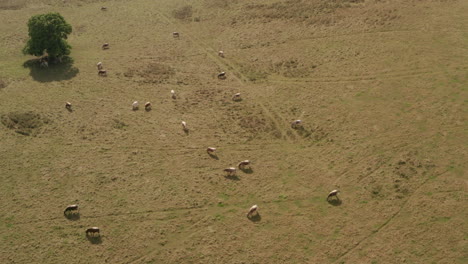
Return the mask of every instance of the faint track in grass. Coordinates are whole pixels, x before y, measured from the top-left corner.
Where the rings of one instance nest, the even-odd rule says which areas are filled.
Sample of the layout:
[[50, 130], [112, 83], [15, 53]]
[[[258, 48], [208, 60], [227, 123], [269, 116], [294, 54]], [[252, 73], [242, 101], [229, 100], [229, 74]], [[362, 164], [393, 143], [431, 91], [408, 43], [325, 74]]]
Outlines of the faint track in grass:
[[[340, 261], [355, 249], [361, 245], [361, 243], [362, 243], [369, 239], [373, 237], [377, 234], [383, 229], [390, 224], [390, 222], [398, 216], [402, 210], [406, 205], [417, 193], [431, 178], [427, 177], [414, 191], [402, 204], [397, 211], [393, 214], [381, 225], [376, 229], [356, 243], [350, 248], [340, 255], [333, 263], [341, 263], [338, 261]], [[442, 175], [448, 172], [450, 170], [446, 170], [436, 174], [435, 177], [441, 176]]]
[[[281, 83], [336, 83], [357, 82], [379, 80], [383, 80], [403, 78], [408, 78], [419, 77], [427, 75], [439, 75], [446, 74], [447, 70], [434, 71], [434, 68], [423, 68], [416, 71], [412, 69], [402, 70], [391, 72], [393, 71], [378, 73], [368, 74], [352, 76], [336, 77], [331, 76], [327, 77], [305, 78], [292, 78], [272, 77], [266, 80], [266, 82]], [[457, 71], [464, 72], [468, 69], [468, 67], [457, 67], [448, 70], [455, 72]]]
[[[225, 57], [221, 59], [216, 54], [219, 52], [210, 47], [194, 36], [193, 36], [186, 32], [190, 32], [180, 23], [171, 21], [169, 17], [158, 11], [157, 12], [165, 21], [171, 25], [176, 25], [180, 28], [182, 28], [185, 32], [182, 36], [185, 36], [201, 50], [205, 52], [209, 58], [219, 66], [222, 66], [229, 69], [233, 72], [233, 76], [243, 87], [247, 83], [249, 83], [249, 79], [238, 69], [238, 67], [227, 58]], [[272, 122], [275, 130], [279, 131], [281, 133], [281, 137], [290, 141], [295, 140], [289, 136], [287, 130], [284, 128], [289, 128], [289, 122], [276, 111], [275, 111], [270, 107], [266, 107], [262, 102], [257, 103], [262, 107], [266, 115]]]

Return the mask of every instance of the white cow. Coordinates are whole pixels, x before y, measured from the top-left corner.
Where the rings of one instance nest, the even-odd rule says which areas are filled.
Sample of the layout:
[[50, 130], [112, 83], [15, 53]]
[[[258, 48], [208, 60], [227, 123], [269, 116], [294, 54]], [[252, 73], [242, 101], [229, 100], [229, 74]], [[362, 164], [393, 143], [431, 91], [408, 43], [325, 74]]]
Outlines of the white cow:
[[337, 196], [339, 192], [338, 190], [333, 190], [328, 194], [327, 198], [327, 202], [330, 198], [335, 197], [338, 201], [339, 199], [339, 197]]
[[138, 101], [134, 101], [132, 105], [132, 110], [134, 110], [135, 111], [139, 109], [139, 105]]
[[292, 128], [297, 128], [302, 126], [302, 120], [296, 120], [292, 122], [291, 125]]
[[248, 219], [249, 218], [254, 214], [258, 214], [258, 207], [257, 205], [253, 205], [249, 210], [247, 214]]
[[187, 123], [184, 121], [181, 122], [181, 123], [184, 131], [188, 131]]

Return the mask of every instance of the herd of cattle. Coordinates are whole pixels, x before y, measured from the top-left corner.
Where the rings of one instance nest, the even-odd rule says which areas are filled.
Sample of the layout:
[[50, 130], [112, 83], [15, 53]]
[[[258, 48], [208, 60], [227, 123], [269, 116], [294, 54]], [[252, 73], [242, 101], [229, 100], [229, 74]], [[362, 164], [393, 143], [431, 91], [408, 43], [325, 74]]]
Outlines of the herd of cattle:
[[[229, 167], [224, 170], [226, 177], [235, 177], [238, 168], [240, 170], [250, 169], [251, 161], [249, 160], [245, 160], [238, 163], [237, 167]], [[64, 214], [67, 218], [74, 215], [79, 214], [79, 206], [76, 204], [65, 207]], [[89, 227], [85, 232], [87, 237], [91, 237], [100, 236], [100, 229], [97, 227]], [[258, 211], [258, 205], [254, 205], [248, 210], [247, 217], [249, 219], [259, 214]], [[98, 76], [107, 76], [107, 71], [103, 67], [102, 62], [97, 63]], [[332, 190], [327, 197], [327, 201], [333, 198], [337, 199], [339, 201], [338, 195], [339, 191], [337, 190]], [[294, 129], [299, 129], [302, 125], [302, 120], [296, 120], [291, 123], [291, 127]], [[206, 151], [211, 156], [216, 156], [216, 148], [212, 147], [208, 147]], [[236, 93], [232, 98], [233, 101], [241, 101], [241, 93]], [[138, 101], [134, 101], [131, 109], [135, 111], [139, 109], [139, 105]], [[187, 133], [189, 129], [186, 122], [182, 120], [182, 129]], [[146, 111], [150, 111], [152, 106], [150, 102], [146, 102], [144, 106]], [[218, 79], [226, 79], [226, 72], [222, 72], [217, 75]], [[66, 102], [65, 106], [67, 110], [72, 111], [72, 105], [70, 102]], [[101, 49], [106, 50], [110, 48], [109, 43], [104, 43]], [[173, 32], [172, 34], [174, 38], [180, 38], [180, 32]], [[174, 90], [171, 90], [171, 97], [173, 100], [177, 98]], [[218, 51], [218, 56], [224, 58], [225, 56], [223, 51]], [[106, 11], [107, 7], [102, 7], [101, 10]], [[42, 60], [40, 64], [44, 63]]]

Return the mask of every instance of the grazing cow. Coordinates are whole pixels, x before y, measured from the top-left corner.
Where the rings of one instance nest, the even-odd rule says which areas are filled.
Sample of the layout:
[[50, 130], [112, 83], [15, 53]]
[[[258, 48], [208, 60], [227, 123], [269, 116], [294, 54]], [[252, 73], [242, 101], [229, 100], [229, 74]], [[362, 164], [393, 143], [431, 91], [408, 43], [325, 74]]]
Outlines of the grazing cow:
[[218, 56], [225, 58], [224, 57], [224, 52], [222, 51], [218, 51]]
[[237, 94], [233, 95], [232, 99], [233, 101], [237, 101], [241, 100], [241, 94], [239, 93], [235, 93]]
[[339, 199], [339, 197], [337, 196], [339, 192], [338, 190], [333, 190], [328, 194], [327, 199], [328, 202], [330, 198], [335, 197], [338, 201]]
[[256, 214], [257, 216], [258, 212], [258, 207], [257, 205], [253, 205], [249, 210], [247, 214], [248, 219], [249, 218], [254, 214]]
[[105, 50], [110, 48], [110, 47], [108, 43], [104, 43], [102, 46], [102, 49]]
[[224, 72], [222, 72], [217, 75], [218, 79], [226, 79], [226, 73]]
[[207, 150], [207, 152], [209, 155], [213, 155], [215, 153], [216, 149], [217, 148], [212, 147], [208, 147]]
[[243, 160], [245, 161], [241, 161], [238, 165], [238, 168], [242, 170], [243, 169], [247, 166], [251, 167], [250, 166], [250, 163], [252, 163], [248, 160]]
[[97, 64], [97, 68], [98, 70], [102, 70], [103, 69], [102, 62], [98, 62]]
[[179, 32], [173, 32], [172, 34], [174, 38], [179, 38], [180, 35]]
[[103, 11], [107, 11], [107, 7], [101, 7], [102, 12]]
[[175, 91], [173, 90], [171, 90], [171, 95], [172, 99], [176, 99]]
[[224, 172], [228, 173], [227, 174], [227, 176], [232, 176], [236, 175], [236, 168], [232, 167], [231, 167], [224, 169]]
[[132, 110], [135, 111], [139, 109], [139, 105], [138, 101], [134, 101], [132, 104]]
[[79, 206], [75, 204], [67, 206], [65, 210], [64, 209], [64, 213], [65, 217], [68, 213], [73, 213], [78, 212]]
[[296, 120], [291, 123], [291, 127], [295, 129], [302, 126], [302, 121], [300, 120]]
[[188, 129], [187, 125], [185, 121], [182, 121], [181, 123], [184, 131], [188, 131]]
[[71, 110], [72, 106], [73, 105], [69, 102], [65, 102], [67, 103], [65, 105], [66, 109]]
[[150, 111], [152, 108], [152, 104], [150, 102], [146, 102], [145, 105], [145, 109], [146, 111]]
[[102, 69], [100, 70], [98, 70], [98, 75], [101, 76], [105, 76], [103, 77], [107, 76], [107, 71]]
[[41, 58], [40, 57], [39, 63], [40, 61], [40, 67], [47, 68], [48, 66], [48, 58], [49, 57], [45, 56]]
[[100, 229], [97, 227], [90, 227], [92, 228], [88, 228], [86, 231], [86, 235], [88, 236], [92, 236], [90, 235], [95, 236], [97, 234], [99, 237], [100, 235]]

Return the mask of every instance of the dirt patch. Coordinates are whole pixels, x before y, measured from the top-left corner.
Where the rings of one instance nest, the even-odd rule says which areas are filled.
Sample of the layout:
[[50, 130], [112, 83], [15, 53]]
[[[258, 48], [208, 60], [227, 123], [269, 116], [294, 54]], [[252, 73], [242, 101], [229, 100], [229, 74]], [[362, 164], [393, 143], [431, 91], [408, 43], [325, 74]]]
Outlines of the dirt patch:
[[39, 128], [46, 124], [50, 123], [49, 119], [37, 113], [31, 112], [10, 112], [12, 113], [5, 114], [1, 116], [1, 123], [7, 127], [15, 131], [15, 132], [26, 136], [35, 135]]
[[169, 79], [169, 78], [175, 74], [175, 70], [171, 67], [167, 65], [158, 63], [152, 63], [144, 68], [141, 67], [128, 69], [124, 74], [125, 77], [132, 78], [136, 78], [135, 81], [145, 83], [162, 83]]

